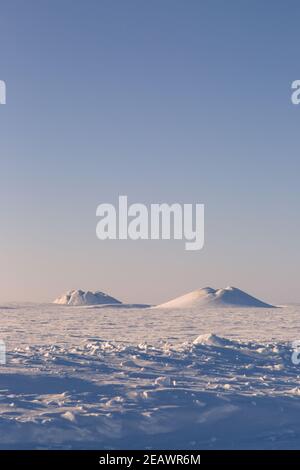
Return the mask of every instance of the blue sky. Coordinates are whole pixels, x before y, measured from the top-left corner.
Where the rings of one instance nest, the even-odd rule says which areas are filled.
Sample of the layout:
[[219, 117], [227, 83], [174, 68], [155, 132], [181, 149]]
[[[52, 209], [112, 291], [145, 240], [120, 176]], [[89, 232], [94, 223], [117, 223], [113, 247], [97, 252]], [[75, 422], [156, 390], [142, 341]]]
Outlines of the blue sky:
[[[0, 300], [25, 300], [48, 301], [70, 288], [100, 289], [127, 301], [158, 302], [201, 286], [219, 287], [234, 285], [273, 302], [300, 302], [298, 276], [299, 260], [299, 139], [300, 107], [290, 104], [291, 82], [300, 78], [298, 55], [300, 4], [295, 1], [152, 1], [9, 0], [1, 3], [0, 32], [0, 78], [7, 83], [7, 104], [0, 107], [0, 137], [1, 283]], [[186, 252], [181, 241], [100, 242], [95, 235], [97, 205], [102, 202], [117, 202], [118, 194], [126, 194], [131, 202], [153, 203], [160, 202], [204, 203], [206, 207], [206, 247], [201, 252]]]

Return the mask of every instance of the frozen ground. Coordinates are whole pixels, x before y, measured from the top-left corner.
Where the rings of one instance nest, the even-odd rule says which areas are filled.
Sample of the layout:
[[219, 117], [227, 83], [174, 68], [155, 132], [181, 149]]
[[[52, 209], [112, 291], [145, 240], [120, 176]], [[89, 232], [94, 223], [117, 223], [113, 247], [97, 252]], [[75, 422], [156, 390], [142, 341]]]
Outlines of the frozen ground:
[[300, 448], [300, 367], [291, 362], [291, 342], [300, 339], [300, 306], [292, 306], [279, 309], [205, 309], [196, 311], [76, 307], [67, 307], [56, 305], [1, 305], [1, 338], [7, 345], [7, 365], [0, 365], [0, 448], [96, 448], [100, 449], [123, 448], [180, 448], [184, 449], [223, 448]]

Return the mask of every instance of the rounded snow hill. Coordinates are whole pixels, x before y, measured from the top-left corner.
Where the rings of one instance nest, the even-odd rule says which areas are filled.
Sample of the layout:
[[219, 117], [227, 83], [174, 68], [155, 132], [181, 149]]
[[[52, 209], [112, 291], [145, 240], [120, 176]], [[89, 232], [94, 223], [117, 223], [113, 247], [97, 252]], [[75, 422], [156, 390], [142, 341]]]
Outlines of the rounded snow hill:
[[72, 290], [55, 299], [53, 303], [64, 305], [79, 306], [91, 305], [116, 304], [123, 304], [120, 301], [102, 292], [98, 291], [95, 292], [78, 290]]
[[244, 307], [267, 308], [275, 308], [274, 306], [261, 301], [237, 288], [233, 287], [228, 287], [221, 289], [214, 289], [209, 287], [205, 287], [193, 291], [189, 293], [157, 306], [154, 308], [168, 308], [173, 309], [195, 308], [203, 306], [212, 307]]

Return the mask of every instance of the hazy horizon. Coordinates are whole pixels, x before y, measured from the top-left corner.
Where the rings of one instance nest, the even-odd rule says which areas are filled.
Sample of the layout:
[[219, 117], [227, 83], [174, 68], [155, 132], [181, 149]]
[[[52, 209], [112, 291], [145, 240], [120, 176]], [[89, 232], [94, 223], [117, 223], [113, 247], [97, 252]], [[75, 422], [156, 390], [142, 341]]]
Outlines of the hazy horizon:
[[[158, 302], [146, 302], [142, 299], [136, 300], [136, 298], [121, 298], [112, 291], [106, 292], [103, 294], [107, 294], [115, 298], [125, 304], [137, 304], [144, 305], [148, 304], [153, 306], [162, 303], [171, 301], [176, 300], [184, 296], [197, 290], [211, 289], [217, 291], [222, 289], [235, 288], [244, 292], [260, 301], [267, 301], [267, 300], [271, 303], [270, 299], [258, 299], [255, 293], [248, 291], [237, 286], [225, 286], [219, 287], [209, 285], [205, 286], [197, 287], [195, 289], [177, 293], [173, 297], [163, 298]], [[21, 299], [18, 301], [11, 299], [6, 301], [7, 304], [14, 303], [18, 303], [22, 304], [22, 302], [27, 303], [47, 303], [55, 303], [54, 301], [59, 298], [71, 291], [76, 291], [81, 290], [84, 292], [104, 292], [96, 289], [92, 290], [87, 288], [82, 288], [78, 287], [74, 288], [68, 289], [58, 295], [54, 298], [46, 300], [38, 300], [40, 301], [29, 299]], [[297, 305], [297, 302], [286, 302], [287, 305]], [[284, 306], [284, 303], [278, 303], [277, 307], [278, 306]], [[232, 308], [230, 306], [226, 308]], [[224, 309], [226, 307], [224, 304]], [[56, 301], [56, 305], [58, 304]]]
[[[300, 108], [291, 104], [291, 82], [299, 78], [298, 45], [300, 4], [295, 1], [266, 3], [233, 0], [229, 3], [167, 0], [163, 2], [117, 1], [61, 2], [57, 0], [42, 2], [13, 0], [2, 5], [0, 21], [1, 79], [7, 84], [7, 103], [0, 106], [1, 270], [0, 302], [17, 301], [50, 302], [67, 290], [74, 288], [104, 291], [126, 302], [159, 303], [204, 286], [221, 287], [232, 285], [272, 304], [300, 303], [298, 275], [300, 222], [297, 216], [299, 200], [299, 137]], [[115, 204], [120, 194], [127, 195], [130, 203], [205, 203], [205, 246], [200, 252], [185, 252], [182, 241], [101, 241], [96, 238], [96, 206], [106, 202]]]

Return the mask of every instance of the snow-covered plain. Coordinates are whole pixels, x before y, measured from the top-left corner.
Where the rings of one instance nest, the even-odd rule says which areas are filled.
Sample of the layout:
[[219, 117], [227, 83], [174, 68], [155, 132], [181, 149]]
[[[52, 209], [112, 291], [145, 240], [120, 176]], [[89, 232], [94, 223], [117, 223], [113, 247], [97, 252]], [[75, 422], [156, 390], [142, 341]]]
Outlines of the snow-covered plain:
[[201, 449], [228, 448], [300, 448], [300, 368], [291, 361], [291, 342], [300, 339], [300, 305], [274, 309], [260, 309], [250, 308], [177, 310], [78, 307], [44, 304], [9, 304], [0, 306], [1, 322], [0, 339], [6, 343], [8, 364], [0, 366], [0, 449], [21, 448], [49, 449], [94, 448], [100, 449], [161, 448]]

